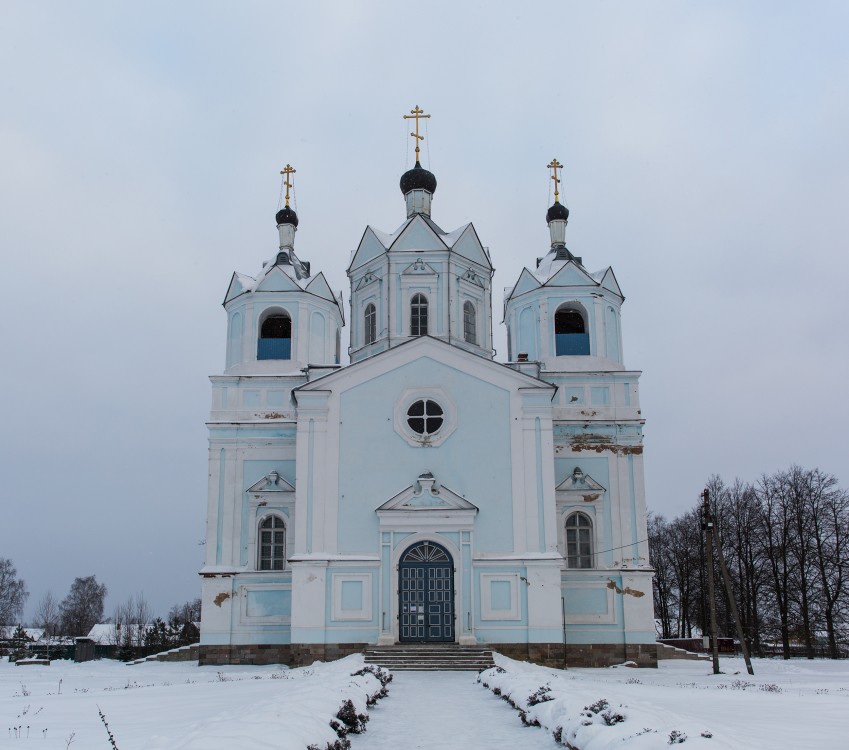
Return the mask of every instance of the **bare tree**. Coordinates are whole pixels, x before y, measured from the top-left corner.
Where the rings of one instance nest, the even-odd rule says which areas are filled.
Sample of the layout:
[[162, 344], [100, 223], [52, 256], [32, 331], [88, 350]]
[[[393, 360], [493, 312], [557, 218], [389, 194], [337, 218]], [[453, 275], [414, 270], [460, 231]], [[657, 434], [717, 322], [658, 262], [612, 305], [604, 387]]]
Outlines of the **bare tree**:
[[655, 571], [653, 591], [655, 617], [660, 621], [660, 637], [665, 638], [673, 637], [674, 602], [675, 598], [672, 572], [669, 557], [669, 524], [663, 516], [650, 514], [648, 521], [648, 530], [650, 561]]
[[21, 615], [25, 602], [29, 595], [24, 580], [18, 577], [17, 571], [12, 561], [6, 558], [0, 558], [0, 624], [11, 624]]
[[[754, 486], [736, 480], [730, 486], [714, 475], [708, 482], [719, 539], [730, 573], [734, 599], [740, 614], [743, 636], [754, 653], [764, 653], [769, 640], [780, 640], [783, 657], [788, 658], [802, 646], [805, 656], [812, 657], [816, 652], [819, 634], [826, 634], [830, 657], [844, 656], [849, 638], [849, 493], [839, 487], [836, 478], [818, 469], [791, 468], [762, 476]], [[649, 521], [650, 550], [656, 573], [654, 601], [663, 636], [688, 636], [695, 625], [706, 633], [703, 539], [699, 532], [699, 511], [692, 510], [670, 521], [656, 516]], [[730, 607], [724, 597], [716, 598], [718, 621], [729, 636], [734, 630]]]
[[106, 585], [97, 582], [96, 577], [92, 575], [84, 578], [76, 577], [71, 587], [69, 593], [60, 604], [61, 622], [61, 627], [63, 634], [71, 636], [86, 635], [94, 625], [103, 619], [104, 602], [107, 591]]
[[718, 500], [716, 513], [724, 554], [732, 574], [735, 599], [738, 604], [741, 623], [750, 651], [761, 654], [762, 609], [768, 607], [764, 593], [768, 574], [766, 560], [760, 543], [763, 532], [759, 502], [753, 487], [736, 478], [735, 482], [724, 489]]
[[675, 519], [669, 524], [668, 545], [671, 572], [677, 594], [676, 608], [677, 622], [676, 630], [678, 637], [693, 637], [694, 616], [697, 611], [701, 588], [699, 584], [701, 540], [700, 527], [700, 516], [698, 510], [692, 510]]
[[830, 658], [840, 657], [837, 641], [837, 617], [839, 604], [846, 594], [847, 575], [849, 571], [849, 493], [839, 488], [835, 477], [814, 469], [809, 474], [808, 510], [813, 530], [816, 563], [819, 574], [819, 584]]
[[34, 621], [35, 626], [44, 630], [44, 637], [49, 639], [57, 634], [59, 630], [61, 619], [60, 606], [58, 601], [49, 589], [39, 600], [35, 613]]
[[116, 606], [113, 613], [114, 633], [114, 642], [119, 648], [119, 652], [128, 656], [132, 656], [134, 651], [142, 648], [145, 644], [145, 638], [149, 625], [153, 618], [152, 611], [143, 593], [139, 591], [137, 595], [129, 597], [125, 603]]
[[791, 580], [790, 541], [792, 526], [792, 520], [786, 497], [783, 491], [781, 477], [763, 475], [758, 482], [757, 489], [761, 507], [761, 516], [764, 532], [761, 544], [769, 565], [771, 592], [773, 601], [778, 611], [780, 634], [783, 658], [790, 659], [790, 594]]
[[183, 603], [174, 605], [169, 611], [167, 620], [171, 623], [176, 623], [180, 625], [199, 622], [201, 617], [201, 599], [197, 598]]

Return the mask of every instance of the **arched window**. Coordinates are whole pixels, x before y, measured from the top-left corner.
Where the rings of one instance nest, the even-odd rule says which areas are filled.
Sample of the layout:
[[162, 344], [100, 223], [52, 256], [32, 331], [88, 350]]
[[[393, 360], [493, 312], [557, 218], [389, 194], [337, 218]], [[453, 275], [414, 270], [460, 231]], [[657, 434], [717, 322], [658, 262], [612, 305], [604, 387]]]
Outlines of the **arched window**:
[[476, 309], [474, 304], [470, 301], [465, 301], [463, 308], [463, 320], [464, 340], [468, 343], [477, 344], [476, 327]]
[[265, 518], [259, 525], [258, 564], [258, 570], [283, 570], [285, 566], [285, 543], [286, 529], [284, 521], [278, 516], [272, 515]]
[[265, 318], [261, 325], [257, 351], [257, 360], [278, 360], [291, 358], [291, 319], [286, 313], [275, 313]]
[[411, 335], [416, 336], [427, 335], [428, 331], [428, 302], [426, 297], [422, 294], [416, 294], [412, 297], [411, 304]]
[[585, 513], [575, 512], [568, 517], [565, 524], [566, 538], [566, 559], [568, 568], [588, 569], [593, 567], [592, 521]]
[[571, 307], [563, 306], [556, 311], [555, 318], [556, 355], [589, 355], [590, 351], [589, 342], [589, 336], [586, 330], [585, 322], [581, 312]]
[[369, 303], [365, 308], [364, 317], [364, 343], [367, 345], [373, 343], [376, 339], [376, 310], [374, 304]]

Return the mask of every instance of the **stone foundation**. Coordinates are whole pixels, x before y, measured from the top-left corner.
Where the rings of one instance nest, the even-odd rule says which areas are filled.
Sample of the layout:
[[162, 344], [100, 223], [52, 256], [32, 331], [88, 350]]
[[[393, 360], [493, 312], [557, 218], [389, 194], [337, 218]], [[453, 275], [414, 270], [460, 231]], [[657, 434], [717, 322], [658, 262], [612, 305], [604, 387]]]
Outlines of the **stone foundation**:
[[200, 645], [198, 660], [200, 665], [254, 665], [283, 664], [293, 667], [307, 666], [317, 661], [332, 661], [354, 653], [362, 653], [368, 644], [362, 643], [352, 643], [348, 644], [259, 644], [231, 645]]
[[[493, 650], [511, 658], [554, 668], [575, 667], [606, 667], [632, 660], [640, 667], [657, 667], [657, 644], [610, 644], [566, 645], [565, 664], [563, 643], [511, 644], [477, 644], [482, 647]], [[286, 644], [199, 646], [199, 665], [249, 665], [285, 664], [291, 667], [307, 666], [316, 661], [332, 661], [354, 653], [362, 653], [368, 645], [364, 643], [349, 643], [345, 644]]]
[[655, 643], [645, 644], [566, 644], [564, 658], [564, 645], [560, 643], [540, 643], [522, 644], [510, 643], [508, 644], [480, 644], [511, 658], [554, 668], [583, 667], [607, 667], [629, 661], [635, 662], [639, 667], [657, 668], [657, 648]]

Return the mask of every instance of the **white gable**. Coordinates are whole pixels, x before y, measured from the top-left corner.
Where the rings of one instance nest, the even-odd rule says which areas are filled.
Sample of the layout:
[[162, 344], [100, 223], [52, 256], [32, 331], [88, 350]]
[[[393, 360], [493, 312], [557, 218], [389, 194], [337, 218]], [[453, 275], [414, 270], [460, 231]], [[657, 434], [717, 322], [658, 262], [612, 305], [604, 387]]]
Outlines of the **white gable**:
[[612, 267], [608, 267], [605, 272], [601, 282], [601, 286], [611, 292], [624, 299], [624, 296], [614, 274]]
[[256, 285], [255, 292], [274, 292], [297, 291], [302, 291], [301, 287], [289, 276], [284, 272], [280, 266], [274, 266], [268, 271], [263, 279]]
[[352, 257], [349, 269], [355, 268], [385, 253], [387, 248], [380, 240], [372, 227], [367, 227], [359, 244]]
[[255, 279], [235, 272], [232, 277], [224, 300], [224, 304], [247, 292], [251, 292], [255, 284]]
[[510, 298], [514, 297], [527, 292], [538, 288], [541, 286], [538, 280], [529, 272], [527, 268], [524, 268], [521, 273], [519, 279], [509, 295]]
[[315, 295], [327, 300], [335, 303], [338, 301], [329, 286], [322, 272], [318, 272], [320, 273], [312, 279], [306, 287], [305, 290]]
[[389, 250], [394, 251], [412, 251], [445, 250], [448, 248], [433, 228], [418, 214], [401, 233]]
[[581, 269], [576, 262], [570, 260], [556, 273], [546, 282], [546, 286], [564, 287], [575, 286], [598, 286], [598, 283], [586, 272]]
[[491, 268], [491, 264], [475, 231], [472, 224], [468, 224], [457, 241], [452, 246], [452, 250], [458, 254], [487, 268]]

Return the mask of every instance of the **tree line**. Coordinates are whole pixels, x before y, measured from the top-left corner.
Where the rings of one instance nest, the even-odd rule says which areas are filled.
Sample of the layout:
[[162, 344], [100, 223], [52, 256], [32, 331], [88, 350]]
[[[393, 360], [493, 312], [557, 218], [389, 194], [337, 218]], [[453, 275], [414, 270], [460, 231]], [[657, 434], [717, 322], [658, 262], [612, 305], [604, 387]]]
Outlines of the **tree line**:
[[[152, 609], [142, 594], [129, 597], [126, 602], [116, 605], [111, 616], [106, 617], [103, 611], [108, 588], [93, 576], [75, 578], [66, 597], [59, 601], [49, 589], [37, 603], [32, 625], [44, 631], [43, 642], [48, 643], [88, 635], [95, 624], [104, 623], [113, 625], [111, 641], [119, 658], [131, 658], [197, 642], [200, 636], [196, 624], [200, 619], [200, 598], [174, 605], [165, 618], [154, 616]], [[10, 625], [18, 622], [29, 594], [25, 582], [20, 578], [12, 561], [6, 558], [0, 558], [0, 625]]]
[[[747, 484], [738, 479], [728, 485], [718, 476], [712, 476], [707, 485], [719, 539], [728, 566], [744, 635], [752, 654], [764, 656], [779, 653], [786, 659], [792, 655], [841, 657], [849, 654], [849, 492], [840, 487], [835, 477], [820, 470], [792, 466]], [[705, 535], [702, 526], [701, 503], [671, 521], [658, 514], [649, 517], [649, 544], [652, 563], [656, 571], [654, 591], [655, 615], [662, 638], [688, 637], [709, 633], [709, 610], [706, 575]], [[728, 604], [718, 587], [716, 599], [720, 635], [734, 636], [735, 628]]]

